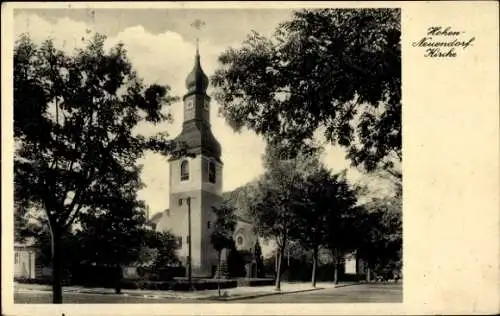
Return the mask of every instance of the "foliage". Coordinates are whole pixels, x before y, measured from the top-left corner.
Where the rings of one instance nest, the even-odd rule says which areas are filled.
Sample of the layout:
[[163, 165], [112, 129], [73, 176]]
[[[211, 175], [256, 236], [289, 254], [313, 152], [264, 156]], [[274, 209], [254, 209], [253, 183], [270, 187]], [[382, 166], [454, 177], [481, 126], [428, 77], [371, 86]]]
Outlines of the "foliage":
[[161, 133], [148, 137], [138, 134], [135, 128], [140, 124], [154, 124], [172, 119], [164, 109], [176, 99], [170, 95], [170, 87], [157, 85], [146, 86], [134, 70], [121, 43], [105, 52], [104, 47], [105, 37], [97, 34], [71, 55], [56, 48], [51, 40], [44, 41], [41, 45], [35, 45], [28, 36], [22, 36], [16, 41], [14, 49], [14, 134], [16, 148], [14, 162], [15, 199], [28, 207], [37, 207], [45, 213], [50, 229], [54, 279], [53, 290], [53, 303], [62, 303], [62, 293], [59, 273], [64, 260], [60, 252], [60, 241], [71, 229], [73, 224], [85, 213], [89, 216], [114, 209], [129, 208], [142, 184], [139, 179], [140, 167], [136, 163], [146, 150], [153, 150], [166, 155], [176, 153], [177, 144], [167, 139], [167, 135]]
[[234, 242], [229, 250], [230, 249], [227, 260], [228, 273], [231, 278], [238, 278], [245, 277], [246, 273], [245, 266], [245, 262], [244, 258], [245, 254], [237, 250], [234, 244]]
[[235, 210], [230, 204], [226, 202], [219, 206], [213, 206], [212, 209], [216, 217], [210, 237], [211, 243], [214, 249], [219, 252], [225, 248], [229, 249], [234, 245], [233, 239], [233, 235], [236, 224]]
[[131, 200], [129, 204], [118, 205], [107, 210], [96, 212], [86, 212], [81, 214], [79, 222], [80, 226], [76, 233], [76, 235], [80, 242], [79, 248], [84, 258], [90, 262], [102, 265], [126, 265], [138, 260], [140, 251], [144, 238], [144, 232], [143, 225], [145, 222], [144, 212], [141, 206]]
[[[288, 241], [294, 236], [298, 223], [295, 218], [296, 210], [304, 207], [304, 193], [303, 184], [306, 176], [317, 168], [317, 156], [301, 153], [291, 155], [289, 144], [279, 143], [273, 143], [267, 146], [264, 158], [265, 173], [252, 187], [252, 192], [248, 192], [246, 197], [250, 215], [253, 220], [255, 230], [260, 237], [273, 239], [278, 247], [278, 259], [281, 263]], [[278, 265], [276, 284], [278, 290], [280, 286], [281, 264]]]
[[307, 143], [319, 128], [324, 127], [323, 134], [328, 141], [345, 147], [353, 164], [371, 170], [401, 158], [401, 68], [400, 45], [400, 9], [331, 9], [311, 10], [296, 11], [292, 19], [281, 24], [270, 39], [253, 31], [239, 49], [228, 48], [219, 58], [220, 66], [211, 79], [216, 89], [215, 97], [221, 106], [221, 113], [236, 131], [245, 127], [265, 136], [269, 140], [276, 139], [287, 139], [299, 145]]
[[339, 256], [349, 249], [350, 234], [352, 230], [348, 217], [352, 215], [354, 207], [357, 201], [355, 193], [350, 187], [345, 177], [345, 172], [332, 175], [330, 170], [321, 165], [318, 163], [317, 169], [313, 172], [308, 174], [304, 182], [304, 191], [303, 195], [304, 201], [303, 207], [296, 208], [294, 217], [298, 223], [294, 234], [295, 239], [306, 249], [312, 252], [313, 269], [312, 278], [312, 283], [315, 287], [316, 277], [316, 271], [318, 260], [318, 255], [320, 247], [327, 247], [334, 253]]
[[[210, 236], [210, 240], [213, 247], [217, 252], [218, 256], [217, 269], [216, 273], [218, 281], [220, 281], [223, 268], [221, 260], [222, 250], [227, 248], [230, 252], [230, 257], [227, 263], [228, 271], [224, 271], [224, 277], [235, 273], [233, 270], [235, 266], [234, 257], [235, 246], [233, 236], [236, 225], [236, 219], [235, 210], [232, 203], [225, 201], [220, 205], [216, 206], [212, 206], [212, 209], [215, 214], [216, 219]], [[218, 283], [218, 294], [221, 295], [220, 289], [221, 291], [220, 283]]]
[[264, 261], [262, 253], [262, 249], [259, 242], [258, 237], [255, 244], [255, 245], [253, 249], [253, 257], [256, 264], [257, 274], [257, 278], [264, 277]]
[[178, 244], [176, 236], [175, 236], [169, 232], [164, 232], [148, 231], [146, 242], [146, 247], [155, 250], [155, 254], [153, 258], [153, 262], [152, 266], [153, 270], [157, 270], [165, 267], [179, 265], [180, 261], [177, 255], [177, 251], [180, 245]]
[[371, 269], [380, 270], [387, 268], [397, 271], [401, 269], [402, 249], [402, 223], [401, 198], [397, 195], [382, 199], [375, 199], [365, 204], [361, 209], [358, 219], [358, 241], [359, 245], [358, 252], [359, 257], [367, 261]]
[[339, 231], [339, 225], [342, 221], [345, 215], [351, 213], [353, 208], [357, 201], [355, 193], [350, 187], [345, 177], [345, 171], [332, 175], [330, 171], [323, 166], [319, 166], [316, 172], [312, 173], [307, 177], [304, 185], [305, 193], [305, 202], [302, 208], [298, 208], [295, 216], [299, 222], [297, 233], [297, 240], [305, 247], [310, 249], [328, 245], [328, 235]]

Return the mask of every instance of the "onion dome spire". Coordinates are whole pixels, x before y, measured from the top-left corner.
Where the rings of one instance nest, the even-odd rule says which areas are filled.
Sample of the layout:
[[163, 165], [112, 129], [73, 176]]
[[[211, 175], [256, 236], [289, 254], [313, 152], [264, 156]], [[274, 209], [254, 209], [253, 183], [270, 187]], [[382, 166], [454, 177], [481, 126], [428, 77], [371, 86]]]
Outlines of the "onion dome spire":
[[192, 70], [186, 79], [186, 87], [188, 91], [187, 94], [197, 93], [198, 94], [205, 94], [209, 84], [209, 80], [202, 68], [201, 65], [199, 50], [199, 40], [197, 37], [196, 42], [196, 49], [195, 62], [194, 66]]

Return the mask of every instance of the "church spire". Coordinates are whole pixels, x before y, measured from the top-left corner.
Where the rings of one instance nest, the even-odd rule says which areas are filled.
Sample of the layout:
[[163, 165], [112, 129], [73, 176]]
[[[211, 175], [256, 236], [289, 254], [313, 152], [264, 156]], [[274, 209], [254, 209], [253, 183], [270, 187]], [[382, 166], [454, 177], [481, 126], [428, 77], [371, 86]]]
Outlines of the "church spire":
[[[197, 35], [196, 40], [196, 46], [195, 63], [193, 68], [191, 72], [186, 79], [186, 87], [188, 90], [187, 95], [195, 93], [198, 94], [205, 94], [208, 87], [209, 82], [208, 78], [203, 71], [201, 64], [201, 60], [199, 52], [199, 38]], [[198, 30], [205, 24], [201, 20], [197, 20], [191, 25]]]

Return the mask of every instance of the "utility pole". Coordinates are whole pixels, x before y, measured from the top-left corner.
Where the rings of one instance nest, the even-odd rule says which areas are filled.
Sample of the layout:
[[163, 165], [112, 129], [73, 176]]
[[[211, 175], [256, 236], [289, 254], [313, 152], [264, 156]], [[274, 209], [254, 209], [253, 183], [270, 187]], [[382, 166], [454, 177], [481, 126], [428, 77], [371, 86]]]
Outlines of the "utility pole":
[[192, 288], [192, 259], [191, 255], [192, 250], [191, 237], [191, 198], [187, 196], [186, 202], [187, 200], [188, 212], [188, 238], [187, 236], [188, 242], [188, 279], [189, 289], [191, 292]]

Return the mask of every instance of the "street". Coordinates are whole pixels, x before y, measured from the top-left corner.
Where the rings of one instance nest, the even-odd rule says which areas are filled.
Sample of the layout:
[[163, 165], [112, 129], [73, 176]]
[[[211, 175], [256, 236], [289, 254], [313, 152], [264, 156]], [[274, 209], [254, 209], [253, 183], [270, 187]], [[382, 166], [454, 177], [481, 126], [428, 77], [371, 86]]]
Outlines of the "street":
[[[298, 293], [265, 296], [254, 298], [227, 301], [227, 302], [205, 300], [168, 298], [149, 298], [109, 294], [64, 293], [63, 298], [64, 303], [74, 304], [83, 303], [99, 304], [100, 303], [136, 303], [152, 304], [161, 303], [167, 304], [176, 303], [280, 303], [402, 303], [402, 284], [397, 284], [389, 283], [387, 284], [363, 284]], [[38, 291], [15, 292], [14, 299], [14, 303], [50, 304], [51, 300], [51, 293]]]
[[[196, 302], [200, 304], [200, 300], [193, 300], [170, 298], [149, 298], [130, 296], [111, 294], [100, 294], [78, 293], [63, 293], [63, 303], [68, 304], [79, 304], [83, 303], [94, 304], [112, 304], [116, 303], [121, 304], [146, 304], [165, 303], [169, 304], [174, 303], [192, 303]], [[51, 304], [52, 294], [49, 292], [37, 292], [33, 291], [31, 292], [18, 292], [14, 293], [14, 303], [19, 304]]]
[[234, 301], [236, 303], [324, 303], [402, 303], [402, 284], [389, 283], [385, 284], [380, 283], [378, 284], [365, 284], [341, 287], [339, 288], [330, 288], [314, 291], [281, 295], [266, 296], [257, 298]]

